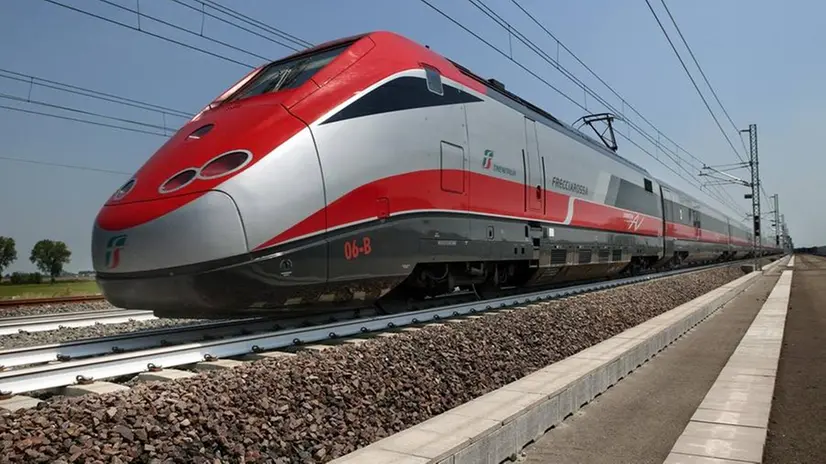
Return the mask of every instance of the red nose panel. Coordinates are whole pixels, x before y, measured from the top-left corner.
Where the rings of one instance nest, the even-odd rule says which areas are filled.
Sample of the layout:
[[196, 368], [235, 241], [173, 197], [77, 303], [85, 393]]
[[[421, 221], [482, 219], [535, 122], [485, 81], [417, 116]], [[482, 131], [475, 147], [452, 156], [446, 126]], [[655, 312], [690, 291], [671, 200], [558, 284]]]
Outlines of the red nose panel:
[[[108, 230], [115, 230], [138, 225], [164, 215], [195, 199], [229, 179], [252, 167], [265, 156], [305, 127], [301, 121], [291, 115], [279, 104], [273, 104], [272, 100], [255, 102], [251, 100], [242, 104], [231, 104], [206, 113], [198, 120], [188, 123], [154, 154], [135, 175], [136, 183], [128, 193], [118, 200], [111, 197], [106, 206], [133, 204], [135, 213], [116, 221], [98, 224]], [[208, 173], [213, 173], [217, 166], [207, 166], [219, 155], [236, 150], [241, 150], [251, 153], [251, 158], [234, 171], [215, 177], [200, 175], [192, 179], [187, 175], [184, 183], [178, 175], [192, 169], [200, 172], [202, 168], [208, 167]], [[215, 125], [212, 129], [196, 138], [188, 136], [209, 124]], [[175, 197], [175, 201], [151, 201], [161, 199], [169, 199]], [[125, 213], [133, 208], [118, 208]]]

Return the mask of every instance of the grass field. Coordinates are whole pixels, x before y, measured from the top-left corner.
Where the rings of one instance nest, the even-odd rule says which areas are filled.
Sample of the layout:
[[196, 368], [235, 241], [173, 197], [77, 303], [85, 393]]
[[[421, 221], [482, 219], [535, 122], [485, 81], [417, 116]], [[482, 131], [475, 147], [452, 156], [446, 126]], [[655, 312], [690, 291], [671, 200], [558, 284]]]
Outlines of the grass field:
[[32, 298], [59, 297], [81, 295], [100, 294], [99, 288], [94, 280], [80, 280], [82, 281], [61, 282], [57, 282], [53, 285], [48, 283], [38, 284], [13, 285], [7, 284], [0, 285], [0, 299], [19, 298]]

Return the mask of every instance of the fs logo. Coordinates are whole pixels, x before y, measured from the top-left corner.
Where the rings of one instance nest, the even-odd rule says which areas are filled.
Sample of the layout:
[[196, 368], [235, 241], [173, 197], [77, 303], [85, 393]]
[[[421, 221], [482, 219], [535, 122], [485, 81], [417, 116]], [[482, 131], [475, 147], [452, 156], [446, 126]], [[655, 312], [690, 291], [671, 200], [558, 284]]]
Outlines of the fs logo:
[[492, 161], [494, 154], [492, 150], [485, 150], [483, 159], [482, 163], [482, 167], [487, 170], [489, 170], [490, 169], [492, 165]]
[[105, 256], [105, 264], [108, 269], [114, 269], [118, 267], [120, 263], [120, 252], [126, 245], [127, 235], [118, 235], [110, 238], [107, 244]]

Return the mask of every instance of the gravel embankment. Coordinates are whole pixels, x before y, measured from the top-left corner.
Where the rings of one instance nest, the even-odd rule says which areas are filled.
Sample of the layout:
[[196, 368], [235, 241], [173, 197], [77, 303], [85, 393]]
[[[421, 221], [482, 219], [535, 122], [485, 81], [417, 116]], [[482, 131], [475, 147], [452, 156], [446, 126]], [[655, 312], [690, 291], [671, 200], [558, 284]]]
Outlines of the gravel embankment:
[[58, 303], [12, 306], [0, 308], [0, 319], [8, 317], [13, 317], [30, 316], [52, 314], [110, 310], [119, 309], [104, 300], [96, 300], [98, 301], [80, 302]]
[[158, 319], [109, 324], [99, 324], [83, 327], [68, 327], [46, 331], [19, 333], [4, 335], [0, 335], [0, 349], [7, 349], [50, 344], [127, 333], [132, 333], [141, 331], [166, 327], [198, 324], [208, 322], [207, 320], [189, 319], [169, 319], [161, 318]]
[[742, 276], [739, 266], [672, 278], [542, 304], [540, 308], [504, 313], [456, 324], [448, 324], [356, 345], [345, 345], [321, 352], [302, 352], [296, 357], [248, 363], [230, 371], [216, 371], [172, 383], [139, 386], [128, 391], [99, 397], [68, 398], [0, 418], [0, 462], [253, 462], [306, 463], [325, 462], [409, 427], [506, 384]]

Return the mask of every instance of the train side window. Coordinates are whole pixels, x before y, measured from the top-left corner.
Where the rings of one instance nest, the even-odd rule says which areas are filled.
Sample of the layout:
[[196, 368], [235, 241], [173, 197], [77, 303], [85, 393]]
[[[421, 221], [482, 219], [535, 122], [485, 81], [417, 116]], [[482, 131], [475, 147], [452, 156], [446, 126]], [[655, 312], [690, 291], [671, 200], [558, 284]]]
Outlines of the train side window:
[[434, 93], [440, 95], [440, 96], [444, 94], [443, 87], [440, 74], [436, 69], [425, 65], [424, 67], [426, 74], [427, 85], [429, 90]]
[[653, 186], [651, 180], [647, 179], [644, 179], [644, 186], [646, 191], [654, 193], [653, 192]]

